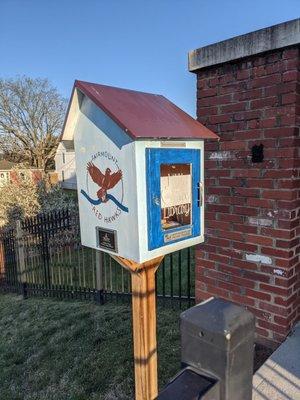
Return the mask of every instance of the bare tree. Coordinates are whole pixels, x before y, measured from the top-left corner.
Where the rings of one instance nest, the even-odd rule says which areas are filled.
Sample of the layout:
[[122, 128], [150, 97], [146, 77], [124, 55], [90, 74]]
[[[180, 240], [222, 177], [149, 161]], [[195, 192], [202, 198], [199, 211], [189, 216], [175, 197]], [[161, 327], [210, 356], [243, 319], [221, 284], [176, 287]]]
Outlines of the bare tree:
[[66, 106], [66, 101], [50, 83], [47, 79], [34, 79], [27, 77], [21, 77], [16, 79], [0, 79], [0, 149], [6, 157], [13, 161], [22, 162], [26, 162], [31, 166], [45, 170], [49, 168], [53, 164], [53, 160], [58, 142], [58, 136], [62, 127]]

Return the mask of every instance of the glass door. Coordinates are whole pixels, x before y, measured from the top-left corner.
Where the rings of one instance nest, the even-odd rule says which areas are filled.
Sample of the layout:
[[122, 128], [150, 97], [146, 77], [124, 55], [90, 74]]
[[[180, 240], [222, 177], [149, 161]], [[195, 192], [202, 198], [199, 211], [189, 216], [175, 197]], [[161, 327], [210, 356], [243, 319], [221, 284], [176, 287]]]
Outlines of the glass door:
[[147, 195], [148, 219], [148, 246], [150, 250], [175, 242], [200, 235], [200, 150], [192, 149], [172, 149], [150, 148], [146, 150]]

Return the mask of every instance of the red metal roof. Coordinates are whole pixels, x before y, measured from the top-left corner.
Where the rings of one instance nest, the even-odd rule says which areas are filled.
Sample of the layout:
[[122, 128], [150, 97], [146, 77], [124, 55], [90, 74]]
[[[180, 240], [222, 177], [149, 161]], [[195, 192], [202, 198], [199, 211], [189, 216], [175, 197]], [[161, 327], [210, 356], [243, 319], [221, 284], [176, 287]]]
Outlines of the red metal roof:
[[130, 90], [113, 87], [76, 80], [74, 86], [79, 89], [95, 103], [99, 107], [105, 112], [123, 129], [134, 139], [220, 139], [217, 135], [208, 129], [163, 96], [159, 95]]

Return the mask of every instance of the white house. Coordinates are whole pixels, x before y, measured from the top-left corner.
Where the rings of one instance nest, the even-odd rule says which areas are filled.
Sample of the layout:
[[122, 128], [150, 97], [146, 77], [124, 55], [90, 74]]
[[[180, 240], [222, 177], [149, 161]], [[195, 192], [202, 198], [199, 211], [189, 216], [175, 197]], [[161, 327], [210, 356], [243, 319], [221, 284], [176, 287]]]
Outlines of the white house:
[[73, 140], [62, 140], [59, 144], [56, 152], [55, 159], [55, 167], [58, 177], [59, 182], [64, 189], [76, 190], [77, 186], [76, 182], [75, 161], [75, 155], [74, 144]]

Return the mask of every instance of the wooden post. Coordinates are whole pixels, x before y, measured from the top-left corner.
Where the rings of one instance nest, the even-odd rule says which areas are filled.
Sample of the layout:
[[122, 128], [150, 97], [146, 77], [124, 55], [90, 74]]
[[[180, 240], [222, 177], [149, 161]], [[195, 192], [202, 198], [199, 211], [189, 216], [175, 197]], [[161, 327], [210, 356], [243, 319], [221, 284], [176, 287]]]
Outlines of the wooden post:
[[131, 261], [117, 256], [112, 257], [131, 272], [132, 286], [133, 333], [134, 347], [135, 381], [135, 400], [153, 400], [157, 398], [158, 393], [157, 370], [157, 351], [156, 328], [156, 301], [155, 278], [155, 273], [163, 258], [162, 256], [141, 264], [135, 263]]
[[1, 238], [0, 240], [0, 279], [4, 277], [5, 269], [5, 264], [4, 249], [3, 242]]

